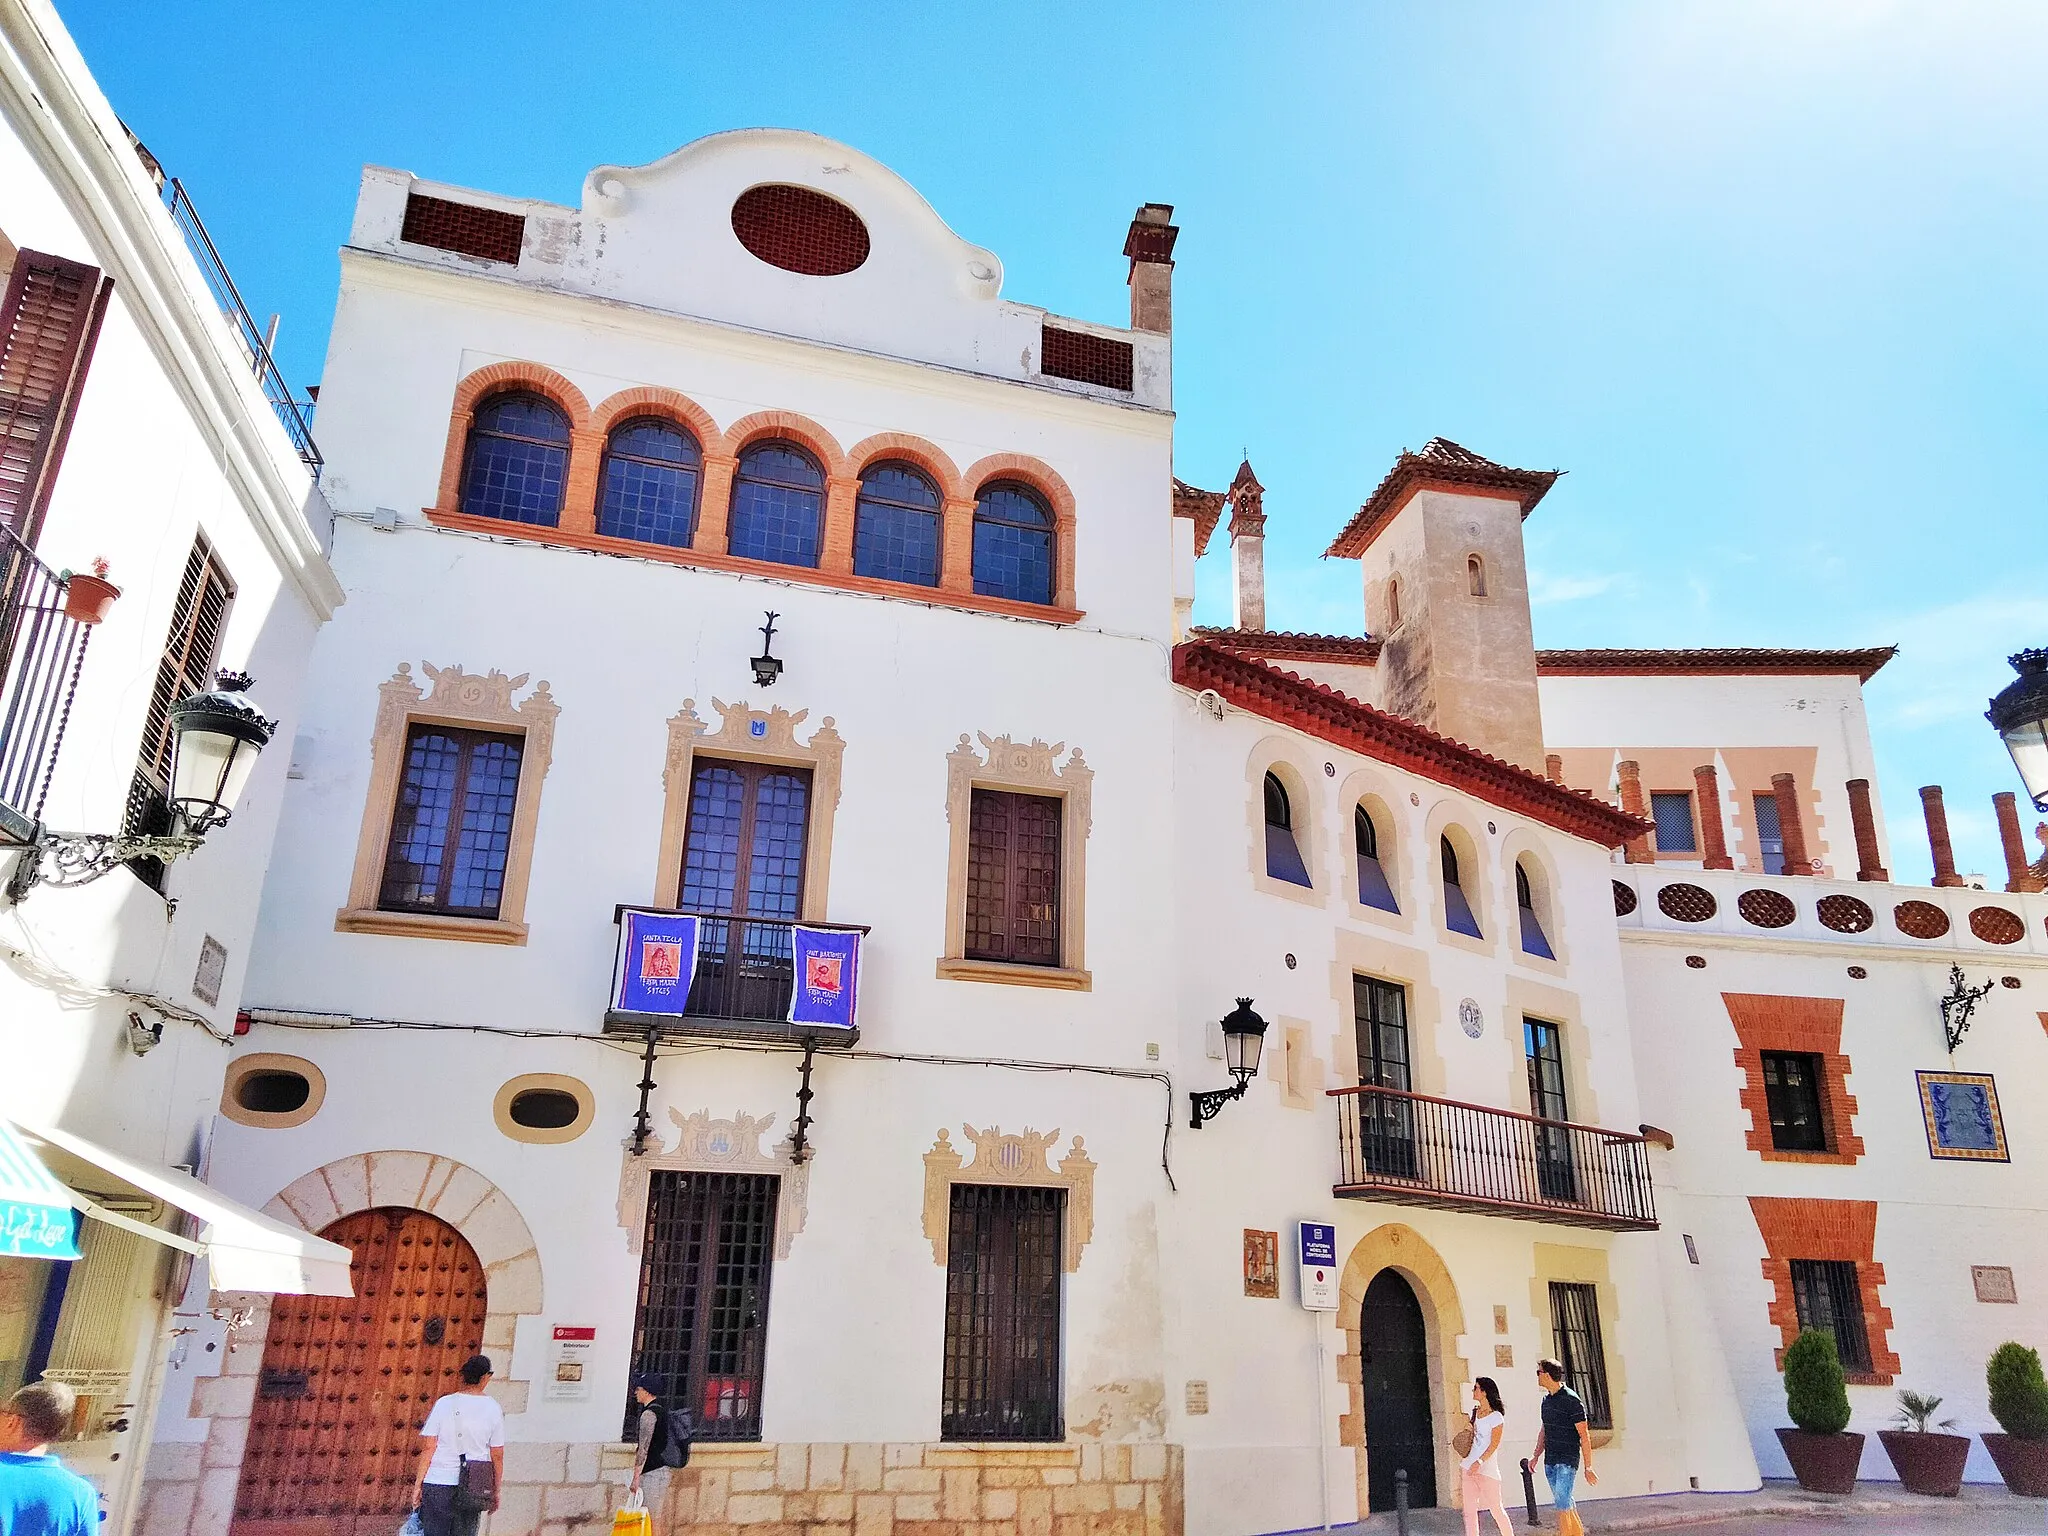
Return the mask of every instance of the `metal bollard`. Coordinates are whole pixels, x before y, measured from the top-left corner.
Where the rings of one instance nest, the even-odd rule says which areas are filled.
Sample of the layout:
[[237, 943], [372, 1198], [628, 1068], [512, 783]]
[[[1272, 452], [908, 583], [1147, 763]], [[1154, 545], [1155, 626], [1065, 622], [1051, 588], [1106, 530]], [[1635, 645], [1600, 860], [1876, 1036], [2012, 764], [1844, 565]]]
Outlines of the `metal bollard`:
[[1542, 1526], [1536, 1501], [1531, 1463], [1529, 1459], [1523, 1458], [1520, 1463], [1528, 1522], [1532, 1528]]
[[1408, 1536], [1409, 1493], [1408, 1488], [1408, 1473], [1406, 1467], [1395, 1469], [1395, 1500], [1396, 1530], [1399, 1536]]

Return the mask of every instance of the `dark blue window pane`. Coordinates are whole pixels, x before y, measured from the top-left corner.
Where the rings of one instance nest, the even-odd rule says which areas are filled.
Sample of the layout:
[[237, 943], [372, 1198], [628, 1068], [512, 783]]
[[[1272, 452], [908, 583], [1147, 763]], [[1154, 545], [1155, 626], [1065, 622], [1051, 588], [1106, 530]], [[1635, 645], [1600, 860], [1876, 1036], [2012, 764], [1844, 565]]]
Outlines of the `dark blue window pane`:
[[417, 727], [410, 738], [380, 897], [381, 907], [496, 918], [500, 907], [523, 745], [519, 739]]
[[924, 475], [906, 466], [889, 464], [873, 468], [864, 476], [856, 505], [854, 571], [858, 575], [931, 586], [938, 583], [940, 539], [940, 492]]
[[468, 514], [548, 527], [558, 524], [566, 476], [569, 433], [566, 417], [549, 402], [536, 396], [512, 395], [489, 401], [477, 414], [472, 427], [460, 495], [461, 510]]
[[1037, 495], [1018, 485], [999, 484], [984, 488], [978, 500], [974, 525], [973, 560], [974, 589], [977, 594], [1049, 605], [1053, 596], [1053, 543], [1051, 514]]
[[734, 488], [729, 531], [729, 551], [735, 555], [768, 562], [814, 567], [818, 562], [822, 508], [823, 474], [809, 457], [788, 444], [770, 443], [749, 450], [740, 460]]
[[708, 764], [698, 767], [694, 778], [679, 902], [684, 911], [723, 912], [731, 911], [741, 840], [745, 825], [745, 782], [737, 771], [720, 765]]
[[686, 434], [665, 422], [640, 420], [613, 431], [608, 445], [596, 529], [601, 535], [684, 548], [691, 544], [699, 485], [697, 445]]

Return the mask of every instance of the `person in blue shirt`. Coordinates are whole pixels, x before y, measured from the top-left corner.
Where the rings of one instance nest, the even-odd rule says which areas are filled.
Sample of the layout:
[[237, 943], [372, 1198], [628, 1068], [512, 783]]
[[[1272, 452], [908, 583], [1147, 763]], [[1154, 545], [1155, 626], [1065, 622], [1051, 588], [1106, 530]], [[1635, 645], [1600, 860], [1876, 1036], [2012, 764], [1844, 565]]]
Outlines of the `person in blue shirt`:
[[1578, 1394], [1566, 1382], [1566, 1369], [1559, 1361], [1547, 1358], [1536, 1364], [1537, 1382], [1546, 1394], [1541, 1406], [1541, 1426], [1531, 1460], [1541, 1460], [1551, 1489], [1560, 1536], [1584, 1536], [1584, 1527], [1576, 1508], [1575, 1482], [1582, 1469], [1588, 1485], [1599, 1482], [1592, 1465], [1592, 1447], [1586, 1410]]
[[19, 1388], [0, 1410], [0, 1536], [97, 1536], [100, 1523], [97, 1492], [89, 1482], [66, 1469], [48, 1449], [71, 1425], [76, 1399], [71, 1387], [46, 1380]]

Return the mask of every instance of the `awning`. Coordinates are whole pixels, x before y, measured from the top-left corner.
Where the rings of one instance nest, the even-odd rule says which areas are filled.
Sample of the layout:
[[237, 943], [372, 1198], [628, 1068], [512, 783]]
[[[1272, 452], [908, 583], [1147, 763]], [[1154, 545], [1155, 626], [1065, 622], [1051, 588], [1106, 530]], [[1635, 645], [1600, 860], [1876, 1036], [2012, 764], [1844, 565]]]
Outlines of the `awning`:
[[[135, 1161], [66, 1131], [13, 1123], [21, 1138], [13, 1138], [5, 1121], [0, 1121], [0, 1134], [18, 1147], [27, 1142], [23, 1153], [56, 1186], [64, 1202], [92, 1218], [207, 1259], [211, 1286], [216, 1291], [352, 1296], [350, 1250], [235, 1202], [197, 1179], [171, 1168]], [[192, 1216], [200, 1225], [197, 1241], [105, 1208], [88, 1196], [53, 1178], [48, 1166], [53, 1148], [58, 1164], [75, 1160]], [[7, 1142], [0, 1141], [0, 1159]]]
[[49, 1172], [5, 1121], [0, 1121], [0, 1256], [74, 1261], [81, 1256], [75, 1244], [72, 1193]]

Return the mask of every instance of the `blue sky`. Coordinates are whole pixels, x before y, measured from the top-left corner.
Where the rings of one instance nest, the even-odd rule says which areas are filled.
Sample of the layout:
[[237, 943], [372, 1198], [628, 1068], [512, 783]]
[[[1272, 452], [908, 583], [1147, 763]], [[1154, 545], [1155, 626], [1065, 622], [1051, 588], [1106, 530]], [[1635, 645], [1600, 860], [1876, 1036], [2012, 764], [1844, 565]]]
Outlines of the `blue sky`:
[[[1441, 434], [1506, 463], [1571, 471], [1527, 523], [1539, 645], [1901, 644], [1905, 651], [1868, 689], [1896, 877], [1927, 878], [1915, 787], [1944, 783], [1963, 868], [2002, 872], [1988, 796], [2017, 783], [1981, 712], [2016, 647], [2048, 642], [2042, 474], [2048, 275], [2048, 6], [1855, 0], [1748, 3], [1213, 5], [554, 5], [313, 7], [71, 0], [63, 14], [116, 107], [197, 200], [253, 309], [284, 312], [281, 360], [295, 383], [316, 381], [360, 165], [379, 162], [459, 184], [574, 203], [589, 165], [645, 161], [711, 130], [771, 123], [846, 139], [905, 174], [961, 234], [1003, 256], [1008, 296], [1093, 320], [1126, 319], [1121, 237], [1138, 201], [1177, 205], [1177, 466], [1184, 479], [1221, 486], [1247, 449], [1266, 486], [1273, 626], [1355, 633], [1363, 623], [1353, 565], [1317, 557], [1399, 451]], [[1201, 573], [1201, 617], [1226, 622], [1228, 573], [1221, 540]]]

